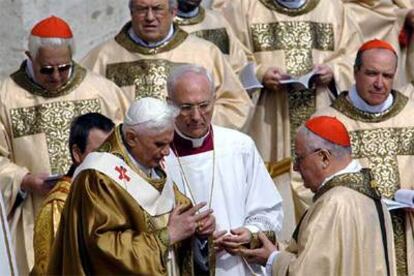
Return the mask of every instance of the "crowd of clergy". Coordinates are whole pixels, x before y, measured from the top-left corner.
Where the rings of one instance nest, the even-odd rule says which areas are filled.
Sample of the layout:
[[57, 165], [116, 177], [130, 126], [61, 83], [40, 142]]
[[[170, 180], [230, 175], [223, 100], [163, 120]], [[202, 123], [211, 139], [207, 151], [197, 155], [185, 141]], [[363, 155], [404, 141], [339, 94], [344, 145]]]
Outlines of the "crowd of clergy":
[[82, 60], [74, 61], [75, 39], [69, 22], [50, 14], [31, 27], [24, 59], [18, 69], [0, 82], [0, 275], [214, 275], [223, 276], [264, 275], [414, 275], [414, 142], [414, 0], [160, 0], [129, 0], [130, 19], [115, 36], [92, 50]]

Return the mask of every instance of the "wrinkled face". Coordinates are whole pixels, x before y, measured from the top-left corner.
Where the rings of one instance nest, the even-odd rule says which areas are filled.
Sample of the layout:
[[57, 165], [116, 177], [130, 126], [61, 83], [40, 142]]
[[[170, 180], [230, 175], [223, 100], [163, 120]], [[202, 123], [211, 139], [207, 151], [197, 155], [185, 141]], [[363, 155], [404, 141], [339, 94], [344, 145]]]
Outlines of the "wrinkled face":
[[203, 136], [208, 132], [212, 118], [214, 102], [214, 96], [210, 89], [208, 80], [204, 76], [193, 73], [187, 73], [180, 77], [176, 82], [175, 91], [172, 96], [171, 99], [174, 104], [180, 108], [180, 113], [176, 119], [176, 126], [179, 130], [181, 132], [187, 136], [193, 138], [199, 138]]
[[169, 154], [170, 149], [169, 144], [173, 141], [174, 130], [173, 128], [169, 128], [156, 134], [151, 131], [149, 133], [141, 134], [136, 133], [130, 136], [128, 134], [126, 139], [128, 144], [130, 148], [130, 152], [135, 159], [140, 163], [148, 168], [153, 168], [157, 167], [162, 159]]
[[178, 0], [178, 9], [183, 12], [188, 12], [192, 11], [201, 5], [201, 0]]
[[69, 48], [65, 46], [57, 48], [49, 47], [40, 47], [36, 57], [29, 56], [33, 64], [33, 69], [35, 78], [37, 83], [45, 89], [50, 91], [57, 90], [67, 82], [69, 78], [69, 72], [72, 65], [71, 56], [71, 52]]
[[134, 31], [139, 37], [145, 41], [150, 42], [156, 42], [160, 41], [166, 37], [170, 29], [174, 17], [176, 13], [176, 9], [170, 9], [168, 2], [168, 0], [132, 0], [131, 16], [132, 22], [132, 27]]
[[361, 68], [355, 71], [354, 74], [356, 84], [356, 88], [359, 95], [364, 101], [370, 105], [378, 105], [383, 103], [387, 98], [391, 91], [394, 77], [397, 65], [397, 61], [396, 57], [392, 51], [385, 49], [371, 49], [364, 52], [363, 51]]
[[320, 150], [312, 151], [311, 152], [307, 151], [305, 146], [307, 142], [306, 142], [302, 134], [297, 134], [295, 141], [295, 157], [294, 170], [299, 172], [304, 182], [304, 187], [311, 189], [312, 192], [316, 192], [321, 184], [325, 178], [322, 170], [321, 161]]

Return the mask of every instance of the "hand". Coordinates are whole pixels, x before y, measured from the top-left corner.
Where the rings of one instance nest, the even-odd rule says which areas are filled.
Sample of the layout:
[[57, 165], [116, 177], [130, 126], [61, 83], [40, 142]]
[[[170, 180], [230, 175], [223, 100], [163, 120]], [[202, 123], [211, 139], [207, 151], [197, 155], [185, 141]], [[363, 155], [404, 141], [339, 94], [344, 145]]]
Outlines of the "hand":
[[31, 174], [29, 173], [24, 176], [24, 177], [21, 184], [21, 188], [25, 191], [30, 192], [36, 194], [44, 195], [45, 194], [51, 190], [53, 186], [52, 185], [48, 185], [45, 181], [49, 175], [48, 173]]
[[405, 25], [408, 27], [413, 28], [414, 26], [414, 9], [412, 9], [406, 14], [405, 21]]
[[199, 236], [204, 237], [206, 237], [214, 233], [216, 227], [214, 215], [210, 214], [207, 217], [201, 220], [197, 221], [198, 226], [196, 230], [196, 232]]
[[244, 227], [240, 227], [230, 231], [231, 235], [227, 235], [223, 238], [222, 245], [227, 252], [233, 255], [238, 254], [238, 251], [240, 247], [240, 245], [248, 243], [251, 241], [252, 236], [251, 231]]
[[274, 92], [277, 91], [280, 87], [280, 80], [288, 79], [291, 77], [287, 74], [281, 71], [281, 69], [274, 67], [270, 67], [265, 73], [263, 77], [263, 85], [268, 89]]
[[314, 69], [318, 75], [317, 78], [317, 83], [320, 85], [328, 85], [333, 79], [333, 72], [329, 66], [325, 64], [319, 64], [314, 66]]
[[214, 248], [216, 252], [217, 253], [221, 252], [224, 248], [223, 247], [222, 241], [223, 243], [223, 239], [227, 233], [226, 229], [221, 231], [215, 231], [213, 234], [213, 240]]
[[264, 233], [260, 232], [258, 235], [259, 238], [262, 243], [262, 247], [256, 249], [252, 249], [242, 248], [239, 250], [239, 254], [247, 260], [248, 262], [253, 263], [261, 264], [261, 265], [265, 266], [269, 257], [274, 251], [278, 250], [277, 246], [276, 246], [268, 239]]
[[198, 204], [191, 208], [187, 210], [184, 209], [185, 207], [181, 205], [175, 207], [170, 216], [168, 224], [168, 228], [170, 243], [173, 244], [187, 238], [195, 233], [197, 226], [197, 221], [202, 220], [207, 217], [212, 213], [212, 210], [210, 209], [197, 214], [198, 210], [204, 207], [207, 204], [204, 202]]

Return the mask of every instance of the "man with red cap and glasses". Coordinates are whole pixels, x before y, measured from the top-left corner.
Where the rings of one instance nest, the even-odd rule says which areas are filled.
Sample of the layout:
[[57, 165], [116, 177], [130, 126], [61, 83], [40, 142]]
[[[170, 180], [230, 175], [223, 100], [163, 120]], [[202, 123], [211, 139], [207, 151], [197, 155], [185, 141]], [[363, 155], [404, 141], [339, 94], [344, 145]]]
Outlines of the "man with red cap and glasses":
[[116, 121], [121, 121], [128, 102], [123, 96], [122, 91], [109, 81], [97, 75], [87, 71], [72, 60], [74, 49], [73, 35], [69, 25], [60, 18], [52, 16], [41, 21], [34, 26], [29, 37], [29, 49], [26, 59], [18, 70], [0, 83], [0, 187], [4, 198], [19, 270], [20, 274], [26, 274], [33, 266], [33, 233], [34, 219], [45, 195], [52, 187], [49, 176], [65, 174], [71, 163], [68, 147], [69, 128], [72, 118], [88, 112], [99, 112]]
[[[336, 101], [329, 108], [319, 111], [317, 115], [335, 116], [343, 122], [350, 133], [353, 151], [353, 158], [358, 159], [364, 167], [370, 167], [374, 178], [378, 184], [378, 188], [384, 198], [393, 199], [398, 189], [414, 190], [414, 171], [412, 167], [414, 160], [414, 123], [411, 119], [414, 114], [414, 103], [401, 93], [392, 89], [397, 65], [397, 56], [393, 47], [387, 42], [380, 40], [370, 40], [362, 45], [357, 54], [354, 66], [355, 85], [347, 92], [342, 93]], [[414, 209], [397, 209], [391, 211], [394, 233], [395, 249], [397, 264], [397, 271], [399, 275], [414, 275]]]
[[370, 169], [363, 169], [358, 161], [352, 159], [351, 141], [346, 128], [337, 118], [325, 116], [320, 116], [308, 120], [299, 128], [295, 141], [295, 158], [294, 169], [300, 173], [305, 187], [309, 189], [314, 193], [312, 205], [302, 217], [286, 249], [281, 250], [270, 242], [263, 234], [259, 236], [263, 244], [261, 248], [252, 250], [242, 249], [241, 253], [250, 261], [265, 264], [269, 272], [272, 271], [272, 275], [395, 275], [395, 263], [393, 251], [394, 247], [392, 235], [392, 223], [385, 204], [381, 202], [381, 195], [376, 189], [376, 182]]

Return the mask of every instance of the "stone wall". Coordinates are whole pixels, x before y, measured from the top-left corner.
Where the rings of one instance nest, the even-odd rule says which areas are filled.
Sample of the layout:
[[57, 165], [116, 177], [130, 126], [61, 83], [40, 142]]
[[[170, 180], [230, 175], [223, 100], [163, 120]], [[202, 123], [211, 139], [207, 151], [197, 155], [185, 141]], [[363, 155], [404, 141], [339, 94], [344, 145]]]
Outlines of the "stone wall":
[[6, 77], [17, 69], [22, 60], [25, 58], [24, 51], [27, 50], [27, 38], [33, 25], [40, 20], [51, 15], [55, 15], [60, 17], [67, 21], [71, 26], [74, 33], [76, 46], [75, 60], [79, 60], [85, 55], [94, 47], [104, 41], [114, 36], [119, 30], [130, 18], [128, 7], [128, 0], [70, 0], [66, 1], [60, 0], [0, 0], [0, 79]]

